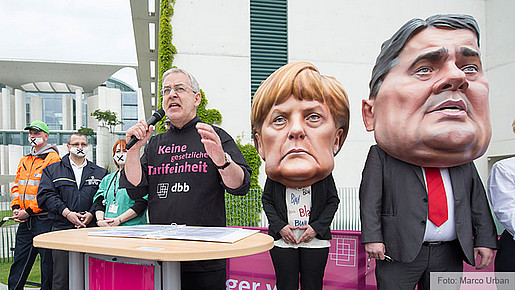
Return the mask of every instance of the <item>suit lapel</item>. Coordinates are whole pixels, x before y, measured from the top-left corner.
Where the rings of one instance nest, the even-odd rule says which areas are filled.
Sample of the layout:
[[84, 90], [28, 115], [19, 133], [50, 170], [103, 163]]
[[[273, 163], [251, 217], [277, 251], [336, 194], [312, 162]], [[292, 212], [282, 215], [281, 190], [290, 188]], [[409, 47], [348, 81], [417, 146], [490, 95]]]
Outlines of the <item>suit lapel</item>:
[[424, 177], [422, 172], [422, 168], [421, 167], [416, 165], [410, 164], [410, 165], [414, 171], [417, 177], [423, 186], [423, 188], [426, 188]]
[[[452, 189], [455, 202], [459, 202], [463, 196], [464, 192], [464, 187], [460, 185], [460, 181], [464, 180], [462, 166], [455, 167], [451, 167], [447, 168], [450, 176]], [[425, 182], [421, 166], [411, 165], [412, 168], [416, 174], [422, 185], [426, 188]]]
[[[280, 183], [274, 181], [275, 186], [277, 191], [280, 192], [279, 208], [279, 212], [287, 212], [286, 201], [286, 187]], [[287, 218], [287, 215], [286, 216]]]
[[458, 166], [456, 167], [452, 167], [448, 168], [449, 176], [450, 176], [453, 193], [455, 203], [455, 207], [456, 209], [458, 205], [462, 198], [464, 197], [465, 193], [465, 187], [461, 184], [465, 179], [463, 170], [462, 166]]

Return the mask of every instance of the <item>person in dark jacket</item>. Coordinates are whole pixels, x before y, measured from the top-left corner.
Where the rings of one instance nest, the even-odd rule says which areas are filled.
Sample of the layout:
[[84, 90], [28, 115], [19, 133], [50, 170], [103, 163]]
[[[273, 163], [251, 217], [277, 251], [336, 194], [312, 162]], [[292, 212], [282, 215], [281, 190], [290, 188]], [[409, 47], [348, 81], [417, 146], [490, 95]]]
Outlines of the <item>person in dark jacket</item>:
[[[96, 165], [86, 159], [88, 145], [86, 137], [79, 133], [74, 133], [69, 137], [67, 146], [70, 153], [64, 156], [60, 162], [52, 164], [44, 169], [40, 185], [37, 196], [37, 201], [41, 208], [48, 211], [48, 216], [53, 221], [52, 231], [77, 228], [81, 228], [95, 225], [94, 218], [95, 205], [93, 203], [93, 198], [103, 177], [107, 174], [107, 170]], [[68, 251], [53, 250], [53, 289], [68, 289], [69, 285], [68, 280]]]
[[347, 135], [349, 123], [349, 104], [347, 95], [340, 83], [334, 78], [322, 75], [314, 65], [306, 62], [294, 62], [281, 67], [262, 83], [255, 94], [251, 115], [251, 121], [255, 144], [260, 155], [266, 163], [267, 179], [262, 197], [263, 207], [269, 221], [269, 233], [274, 239], [274, 247], [270, 252], [274, 266], [277, 282], [277, 289], [299, 289], [299, 273], [301, 289], [322, 289], [324, 272], [328, 257], [331, 235], [330, 226], [339, 203], [336, 186], [331, 172], [334, 166], [334, 157], [339, 151]]

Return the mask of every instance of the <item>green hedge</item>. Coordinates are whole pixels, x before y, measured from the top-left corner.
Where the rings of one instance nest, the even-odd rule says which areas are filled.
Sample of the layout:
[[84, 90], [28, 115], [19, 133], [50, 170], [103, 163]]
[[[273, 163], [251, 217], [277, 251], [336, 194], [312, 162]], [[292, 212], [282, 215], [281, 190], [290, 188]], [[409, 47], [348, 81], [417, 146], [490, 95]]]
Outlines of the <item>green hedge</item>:
[[[158, 66], [159, 70], [158, 77], [158, 91], [162, 86], [162, 81], [161, 77], [165, 71], [172, 68], [174, 56], [178, 51], [172, 42], [173, 35], [171, 23], [171, 19], [174, 13], [174, 7], [176, 0], [161, 0], [160, 7], [159, 39], [158, 52]], [[157, 133], [161, 133], [166, 131], [163, 119], [157, 123]], [[159, 91], [158, 100], [158, 108], [162, 108], [162, 101], [163, 97]]]
[[259, 225], [260, 219], [260, 215], [262, 208], [261, 195], [262, 197], [262, 191], [258, 183], [259, 171], [262, 162], [255, 148], [252, 144], [241, 144], [239, 137], [236, 141], [237, 145], [245, 158], [252, 171], [251, 178], [251, 185], [249, 193], [244, 196], [236, 196], [226, 193], [227, 226], [246, 226], [255, 227]]
[[201, 97], [201, 101], [198, 107], [197, 108], [197, 116], [198, 114], [200, 120], [203, 122], [210, 124], [215, 124], [220, 125], [222, 121], [222, 116], [220, 112], [218, 110], [214, 109], [206, 109], [206, 106], [208, 102], [207, 97], [206, 99], [205, 94], [202, 89], [200, 89]]

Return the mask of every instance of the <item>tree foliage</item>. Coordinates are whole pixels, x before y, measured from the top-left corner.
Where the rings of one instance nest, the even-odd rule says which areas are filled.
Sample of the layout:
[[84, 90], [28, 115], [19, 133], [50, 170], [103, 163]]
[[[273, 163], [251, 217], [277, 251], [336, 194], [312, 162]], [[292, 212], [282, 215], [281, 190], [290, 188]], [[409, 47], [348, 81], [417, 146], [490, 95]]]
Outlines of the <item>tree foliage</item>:
[[210, 124], [215, 124], [220, 125], [222, 121], [222, 116], [220, 112], [218, 110], [214, 109], [206, 109], [206, 106], [208, 102], [207, 97], [206, 99], [205, 94], [202, 89], [200, 90], [201, 96], [201, 101], [199, 105], [196, 110], [200, 120], [203, 122]]
[[83, 134], [85, 136], [93, 136], [94, 134], [94, 130], [90, 128], [86, 127], [82, 127], [76, 131], [79, 131], [77, 132]]
[[[162, 88], [162, 80], [161, 78], [164, 72], [172, 68], [174, 56], [178, 51], [172, 42], [173, 34], [171, 23], [171, 19], [174, 13], [175, 0], [161, 0], [160, 5], [160, 21], [159, 25], [158, 66], [159, 70], [158, 77], [158, 88]], [[161, 133], [166, 131], [164, 122], [161, 120], [156, 124], [157, 133]], [[162, 103], [163, 97], [159, 91], [158, 100], [158, 108], [162, 108]]]
[[103, 111], [99, 109], [90, 114], [99, 122], [100, 126], [108, 127], [111, 133], [112, 132], [113, 132], [115, 126], [124, 123], [120, 121], [119, 121], [115, 112], [108, 110]]

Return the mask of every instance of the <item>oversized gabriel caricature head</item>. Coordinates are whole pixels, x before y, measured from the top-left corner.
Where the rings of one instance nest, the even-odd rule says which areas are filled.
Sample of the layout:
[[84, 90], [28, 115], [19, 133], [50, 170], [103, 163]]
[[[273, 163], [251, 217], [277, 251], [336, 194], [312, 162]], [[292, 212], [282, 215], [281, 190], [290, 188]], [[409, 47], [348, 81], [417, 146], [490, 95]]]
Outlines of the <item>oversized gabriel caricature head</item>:
[[388, 40], [383, 43], [372, 73], [369, 99], [363, 100], [362, 105], [363, 120], [367, 131], [373, 131], [378, 145], [391, 156], [409, 163], [429, 167], [446, 167], [455, 166], [469, 162], [483, 155], [487, 148], [491, 135], [491, 130], [488, 100], [489, 86], [481, 62], [479, 46], [479, 28], [474, 18], [467, 15], [435, 15], [425, 19], [412, 19], [405, 24]]
[[288, 187], [305, 187], [325, 178], [330, 174], [334, 167], [334, 156], [339, 152], [347, 135], [349, 126], [349, 103], [347, 95], [341, 84], [332, 77], [321, 75], [315, 66], [306, 62], [293, 62], [280, 68], [268, 77], [260, 86], [254, 96], [251, 113], [251, 122], [255, 145], [260, 155], [266, 163], [265, 170], [269, 178], [283, 184]]

